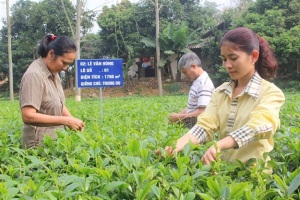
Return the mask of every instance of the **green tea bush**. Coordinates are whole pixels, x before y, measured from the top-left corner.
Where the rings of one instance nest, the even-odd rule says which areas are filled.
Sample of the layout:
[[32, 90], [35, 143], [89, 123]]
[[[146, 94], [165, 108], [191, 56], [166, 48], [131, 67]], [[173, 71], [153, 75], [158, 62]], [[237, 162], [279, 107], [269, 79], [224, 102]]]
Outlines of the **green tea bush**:
[[170, 94], [179, 94], [181, 89], [181, 85], [180, 82], [173, 82], [175, 83], [170, 83], [164, 84], [163, 89]]
[[282, 89], [287, 92], [299, 92], [300, 90], [300, 74], [296, 72], [296, 73], [284, 76], [279, 77], [274, 80], [275, 84]]
[[223, 83], [227, 81], [231, 81], [230, 80], [228, 76], [228, 73], [225, 68], [221, 65], [214, 65], [213, 68], [213, 72], [210, 72], [209, 75], [213, 82], [215, 86], [216, 87], [220, 86]]
[[[299, 130], [300, 124], [299, 110], [300, 98], [299, 94], [286, 93], [287, 100], [280, 113], [282, 126], [275, 136], [275, 148], [270, 154], [272, 160], [269, 164], [273, 167], [273, 174], [264, 174], [265, 164], [262, 160], [251, 160], [246, 165], [239, 162], [229, 163], [222, 161], [215, 162], [208, 166], [203, 165], [200, 160], [204, 152], [213, 142], [202, 145], [187, 145], [182, 152], [172, 157], [167, 157], [163, 147], [167, 145], [175, 145], [176, 139], [188, 130], [178, 124], [168, 124], [168, 113], [179, 110], [186, 105], [186, 95], [175, 96], [115, 98], [103, 99], [102, 111], [99, 99], [83, 99], [80, 103], [68, 98], [67, 105], [74, 116], [84, 120], [87, 128], [82, 132], [75, 132], [67, 129], [58, 131], [58, 139], [54, 141], [48, 137], [44, 137], [44, 146], [35, 149], [21, 150], [22, 122], [18, 102], [0, 101], [0, 199], [177, 199], [244, 199], [248, 200], [257, 199], [299, 199], [300, 170], [299, 166], [300, 154]], [[161, 156], [155, 156], [155, 149], [161, 149]]]

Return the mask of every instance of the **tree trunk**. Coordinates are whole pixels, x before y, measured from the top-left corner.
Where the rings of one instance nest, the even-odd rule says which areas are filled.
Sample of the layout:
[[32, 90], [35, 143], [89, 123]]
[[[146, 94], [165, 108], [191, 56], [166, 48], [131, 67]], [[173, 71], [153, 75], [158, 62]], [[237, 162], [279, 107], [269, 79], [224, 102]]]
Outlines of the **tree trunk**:
[[156, 54], [157, 60], [156, 64], [157, 68], [157, 77], [158, 81], [159, 95], [162, 96], [163, 94], [162, 86], [161, 69], [159, 65], [160, 61], [160, 52], [159, 35], [159, 15], [158, 0], [155, 0], [155, 5], [156, 21]]
[[69, 79], [69, 88], [72, 89], [74, 88], [74, 79], [75, 78], [71, 77]]
[[8, 43], [8, 53], [9, 71], [9, 83], [10, 97], [10, 101], [14, 101], [14, 97], [13, 82], [13, 75], [12, 60], [11, 43], [11, 26], [9, 12], [9, 0], [6, 0], [6, 7], [7, 21], [7, 25]]

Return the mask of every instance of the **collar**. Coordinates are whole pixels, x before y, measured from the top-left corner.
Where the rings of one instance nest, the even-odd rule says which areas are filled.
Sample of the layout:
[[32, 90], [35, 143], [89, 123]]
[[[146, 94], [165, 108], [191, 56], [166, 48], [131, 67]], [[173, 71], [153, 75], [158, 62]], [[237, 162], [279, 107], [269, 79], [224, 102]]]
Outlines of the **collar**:
[[193, 83], [195, 83], [199, 81], [202, 83], [204, 83], [207, 79], [208, 75], [206, 71], [203, 71], [203, 72], [198, 78], [193, 81]]
[[[256, 71], [255, 73], [248, 83], [244, 90], [241, 94], [241, 95], [245, 93], [251, 96], [256, 99], [258, 98], [259, 94], [260, 87], [261, 85], [262, 79], [258, 73]], [[230, 81], [230, 82], [224, 85], [220, 88], [220, 91], [224, 91], [225, 93], [229, 95], [233, 92], [233, 88], [235, 87], [236, 82], [233, 80]]]
[[45, 77], [49, 78], [49, 77], [51, 78], [53, 74], [55, 78], [57, 77], [58, 73], [52, 74], [49, 70], [42, 58], [43, 57], [39, 57], [38, 59], [40, 63], [41, 69], [43, 73], [45, 76]]

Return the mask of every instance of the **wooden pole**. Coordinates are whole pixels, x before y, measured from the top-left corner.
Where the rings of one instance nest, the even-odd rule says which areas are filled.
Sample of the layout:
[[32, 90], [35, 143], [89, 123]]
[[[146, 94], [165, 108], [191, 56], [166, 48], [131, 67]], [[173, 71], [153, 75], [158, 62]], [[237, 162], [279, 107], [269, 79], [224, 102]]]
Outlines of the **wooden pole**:
[[13, 74], [12, 59], [11, 42], [11, 27], [9, 11], [9, 0], [6, 0], [6, 8], [7, 22], [7, 26], [8, 44], [8, 54], [9, 72], [9, 83], [10, 97], [10, 101], [14, 101], [14, 97], [13, 80]]
[[161, 69], [159, 65], [160, 61], [160, 51], [159, 34], [159, 15], [158, 0], [155, 0], [155, 7], [156, 23], [156, 49], [157, 69], [157, 76], [159, 92], [159, 96], [161, 96], [163, 95], [162, 84]]
[[[80, 59], [80, 35], [81, 13], [81, 0], [77, 0], [77, 13], [76, 30], [76, 45], [78, 49], [76, 53], [76, 60]], [[76, 89], [75, 100], [77, 101], [81, 101], [81, 91], [79, 87], [78, 86], [78, 76], [77, 71], [78, 65], [77, 67], [77, 62], [75, 62], [75, 85]]]

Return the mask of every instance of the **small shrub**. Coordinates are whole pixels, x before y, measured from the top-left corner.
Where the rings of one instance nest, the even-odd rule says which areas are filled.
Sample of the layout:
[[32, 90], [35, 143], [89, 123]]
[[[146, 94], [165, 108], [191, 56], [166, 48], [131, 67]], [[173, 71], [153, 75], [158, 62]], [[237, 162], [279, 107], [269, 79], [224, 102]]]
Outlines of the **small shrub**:
[[173, 83], [169, 83], [164, 85], [164, 90], [171, 94], [179, 94], [181, 89], [181, 84], [179, 82], [175, 82]]

